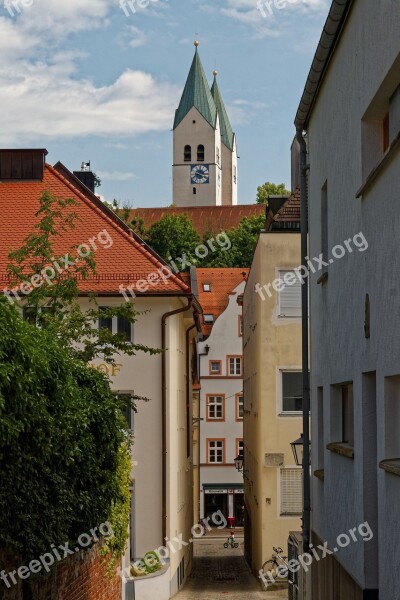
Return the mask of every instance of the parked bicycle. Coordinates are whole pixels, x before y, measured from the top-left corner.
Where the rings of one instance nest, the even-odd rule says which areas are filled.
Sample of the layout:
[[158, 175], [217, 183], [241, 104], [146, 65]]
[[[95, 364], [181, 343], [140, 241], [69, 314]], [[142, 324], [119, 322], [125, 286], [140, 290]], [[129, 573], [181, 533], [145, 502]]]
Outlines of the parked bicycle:
[[262, 566], [262, 570], [265, 576], [271, 575], [274, 579], [278, 575], [277, 571], [279, 567], [279, 578], [284, 578], [288, 576], [288, 567], [287, 556], [282, 556], [283, 550], [279, 547], [273, 547], [275, 554], [273, 554], [271, 559], [267, 560]]
[[239, 545], [235, 540], [235, 535], [233, 530], [231, 530], [230, 535], [227, 540], [223, 545], [224, 545], [224, 548], [228, 548], [229, 546], [232, 548], [238, 548], [239, 546]]

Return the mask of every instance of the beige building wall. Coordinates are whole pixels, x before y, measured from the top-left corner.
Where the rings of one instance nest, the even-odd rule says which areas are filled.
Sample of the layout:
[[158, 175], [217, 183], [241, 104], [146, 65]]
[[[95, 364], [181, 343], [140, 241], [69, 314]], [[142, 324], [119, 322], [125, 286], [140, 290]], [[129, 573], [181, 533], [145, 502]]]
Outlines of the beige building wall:
[[[300, 254], [300, 234], [271, 232], [260, 235], [244, 296], [243, 312], [244, 322], [244, 410], [245, 478], [245, 504], [247, 513], [246, 556], [256, 574], [264, 562], [272, 557], [274, 546], [280, 546], [286, 551], [289, 531], [301, 529], [300, 515], [290, 516], [281, 516], [281, 468], [296, 468], [290, 443], [299, 437], [302, 430], [301, 412], [282, 415], [281, 396], [281, 370], [301, 371], [301, 317], [278, 317], [278, 293], [270, 286], [270, 296], [264, 291], [264, 300], [255, 290], [255, 285], [272, 283], [277, 278], [279, 269], [290, 270], [298, 267]], [[283, 464], [279, 466], [267, 466], [275, 461], [279, 464], [281, 457]], [[267, 454], [276, 456], [267, 458]]]
[[233, 151], [223, 144], [221, 144], [222, 151], [221, 154], [222, 176], [222, 192], [221, 201], [222, 205], [237, 205], [237, 185], [238, 181], [237, 170], [237, 153], [236, 138], [235, 136]]

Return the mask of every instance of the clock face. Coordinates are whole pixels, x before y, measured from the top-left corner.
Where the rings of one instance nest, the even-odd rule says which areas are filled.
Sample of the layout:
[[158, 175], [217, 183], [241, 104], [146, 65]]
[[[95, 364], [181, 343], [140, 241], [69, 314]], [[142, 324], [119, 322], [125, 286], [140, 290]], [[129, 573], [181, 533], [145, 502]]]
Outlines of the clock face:
[[209, 165], [192, 165], [190, 175], [192, 184], [202, 184], [209, 183]]

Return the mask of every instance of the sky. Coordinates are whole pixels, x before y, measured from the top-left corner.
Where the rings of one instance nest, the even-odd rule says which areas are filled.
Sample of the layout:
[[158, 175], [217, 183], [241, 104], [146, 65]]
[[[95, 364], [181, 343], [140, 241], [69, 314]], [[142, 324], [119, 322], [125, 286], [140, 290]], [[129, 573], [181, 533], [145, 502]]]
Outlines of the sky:
[[330, 0], [176, 0], [0, 0], [0, 148], [44, 147], [49, 151], [48, 162], [53, 165], [59, 160], [71, 170], [79, 170], [82, 162], [91, 161], [92, 168], [103, 181], [98, 191], [107, 201], [116, 199], [133, 207], [169, 206], [172, 201], [172, 124], [194, 54], [194, 39], [200, 40], [199, 53], [211, 85], [214, 67], [219, 71], [218, 81], [238, 143], [239, 204], [255, 203], [257, 186], [269, 181], [290, 185], [290, 147], [295, 131], [293, 122], [311, 63], [330, 5]]

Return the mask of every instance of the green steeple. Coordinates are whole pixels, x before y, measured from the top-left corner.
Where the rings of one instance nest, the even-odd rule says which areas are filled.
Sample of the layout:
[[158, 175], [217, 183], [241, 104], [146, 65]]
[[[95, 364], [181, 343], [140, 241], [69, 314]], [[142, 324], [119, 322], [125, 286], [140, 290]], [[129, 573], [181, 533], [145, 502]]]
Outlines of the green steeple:
[[180, 102], [179, 106], [175, 113], [174, 130], [189, 112], [192, 107], [195, 107], [211, 126], [215, 129], [217, 114], [217, 109], [211, 93], [203, 67], [197, 49], [198, 43], [195, 43], [196, 47], [196, 51]]
[[234, 135], [229, 119], [220, 91], [216, 78], [217, 74], [217, 71], [214, 71], [214, 81], [211, 90], [212, 95], [218, 112], [220, 123], [221, 135], [222, 143], [232, 151], [233, 151]]

